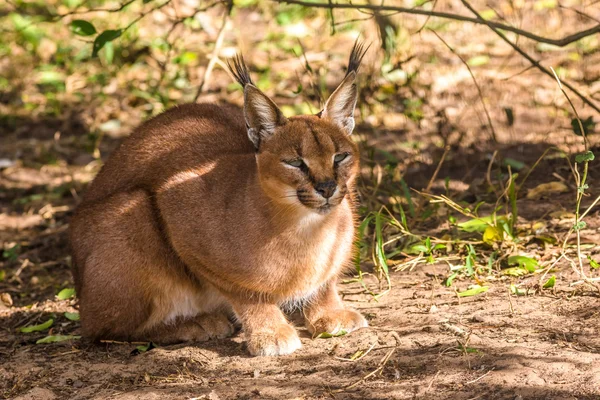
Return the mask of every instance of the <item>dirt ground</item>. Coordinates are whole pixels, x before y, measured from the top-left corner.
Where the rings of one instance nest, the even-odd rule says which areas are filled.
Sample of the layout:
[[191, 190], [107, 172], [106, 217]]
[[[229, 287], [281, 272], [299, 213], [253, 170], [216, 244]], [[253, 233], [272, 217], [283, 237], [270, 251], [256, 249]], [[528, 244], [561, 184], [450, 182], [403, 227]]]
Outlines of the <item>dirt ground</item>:
[[[327, 339], [311, 339], [304, 328], [300, 328], [303, 348], [293, 355], [276, 358], [247, 356], [239, 334], [232, 338], [204, 343], [157, 348], [135, 355], [135, 344], [92, 344], [85, 341], [67, 342], [50, 345], [33, 345], [43, 334], [14, 334], [12, 329], [32, 319], [42, 320], [72, 309], [72, 301], [45, 301], [30, 309], [22, 308], [0, 313], [3, 331], [0, 341], [0, 393], [7, 398], [24, 399], [222, 399], [577, 399], [600, 399], [600, 311], [598, 295], [584, 292], [574, 297], [560, 291], [551, 295], [512, 298], [500, 287], [494, 287], [482, 297], [458, 300], [453, 290], [445, 289], [436, 282], [445, 266], [426, 266], [414, 271], [393, 274], [394, 290], [377, 303], [361, 293], [358, 285], [341, 285], [340, 289], [347, 301], [367, 316], [371, 326], [344, 337]], [[59, 317], [60, 331], [77, 333], [77, 324]], [[358, 351], [369, 351], [357, 361], [348, 360]]]

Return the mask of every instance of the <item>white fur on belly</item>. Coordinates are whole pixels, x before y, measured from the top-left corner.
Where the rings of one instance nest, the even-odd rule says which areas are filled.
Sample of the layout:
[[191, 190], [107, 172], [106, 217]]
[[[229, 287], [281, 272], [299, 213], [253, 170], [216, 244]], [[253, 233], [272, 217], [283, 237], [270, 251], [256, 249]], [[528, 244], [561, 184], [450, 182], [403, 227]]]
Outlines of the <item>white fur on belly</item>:
[[164, 323], [173, 323], [177, 317], [186, 318], [190, 318], [199, 314], [210, 313], [225, 308], [226, 302], [222, 295], [215, 289], [211, 285], [204, 288], [199, 292], [190, 288], [179, 288], [170, 293], [170, 310], [167, 315], [163, 320]]

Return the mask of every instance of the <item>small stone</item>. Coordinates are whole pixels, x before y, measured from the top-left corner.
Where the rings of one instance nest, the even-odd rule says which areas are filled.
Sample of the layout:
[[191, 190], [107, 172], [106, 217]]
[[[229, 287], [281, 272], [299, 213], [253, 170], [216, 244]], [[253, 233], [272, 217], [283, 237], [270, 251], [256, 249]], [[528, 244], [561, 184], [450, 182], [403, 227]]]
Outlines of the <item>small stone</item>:
[[1, 294], [0, 295], [0, 300], [6, 307], [10, 307], [13, 305], [13, 301], [11, 295], [8, 293], [3, 293]]
[[432, 305], [429, 310], [429, 313], [437, 313], [439, 311], [437, 306], [436, 305]]
[[208, 399], [211, 400], [220, 400], [220, 398], [217, 393], [213, 390], [213, 392], [212, 390], [208, 396]]
[[477, 314], [476, 314], [471, 317], [471, 322], [478, 322], [480, 323], [487, 322], [487, 318], [481, 315]]

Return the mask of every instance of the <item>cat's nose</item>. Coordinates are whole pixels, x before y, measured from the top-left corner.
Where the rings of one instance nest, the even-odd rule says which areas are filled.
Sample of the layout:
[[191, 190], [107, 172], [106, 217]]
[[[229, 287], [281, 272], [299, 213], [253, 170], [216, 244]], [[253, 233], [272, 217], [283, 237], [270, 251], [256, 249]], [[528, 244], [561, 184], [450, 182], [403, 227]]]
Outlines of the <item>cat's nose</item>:
[[330, 198], [335, 192], [337, 187], [337, 183], [333, 180], [329, 180], [329, 181], [320, 182], [315, 185], [315, 189], [320, 195], [326, 199]]

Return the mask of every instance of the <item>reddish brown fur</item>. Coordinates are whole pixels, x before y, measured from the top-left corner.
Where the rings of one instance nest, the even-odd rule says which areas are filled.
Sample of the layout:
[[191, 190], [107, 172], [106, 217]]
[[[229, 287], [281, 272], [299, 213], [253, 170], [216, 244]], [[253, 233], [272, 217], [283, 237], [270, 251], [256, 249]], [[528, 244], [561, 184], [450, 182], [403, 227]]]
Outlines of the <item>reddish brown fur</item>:
[[[251, 354], [272, 355], [290, 353], [300, 346], [296, 332], [287, 322], [279, 307], [287, 303], [303, 304], [308, 328], [314, 333], [348, 331], [367, 325], [364, 318], [354, 311], [345, 309], [335, 289], [337, 277], [350, 262], [354, 237], [353, 194], [359, 159], [357, 148], [343, 127], [325, 108], [323, 116], [300, 116], [287, 119], [278, 114], [276, 124], [268, 130], [259, 125], [265, 121], [265, 96], [250, 84], [246, 91], [246, 114], [237, 108], [190, 104], [174, 108], [140, 126], [111, 157], [89, 188], [71, 223], [74, 275], [79, 299], [83, 334], [90, 337], [153, 341], [167, 343], [223, 337], [233, 332], [226, 316], [233, 312], [242, 324]], [[316, 185], [335, 181], [337, 191], [329, 200], [330, 206], [320, 206], [326, 200], [315, 191]], [[245, 119], [262, 134], [258, 150], [247, 137]], [[308, 166], [300, 168], [290, 167], [285, 161], [302, 157]], [[347, 153], [348, 157], [336, 166], [333, 161], [335, 154]], [[353, 77], [345, 89], [352, 93]]]

